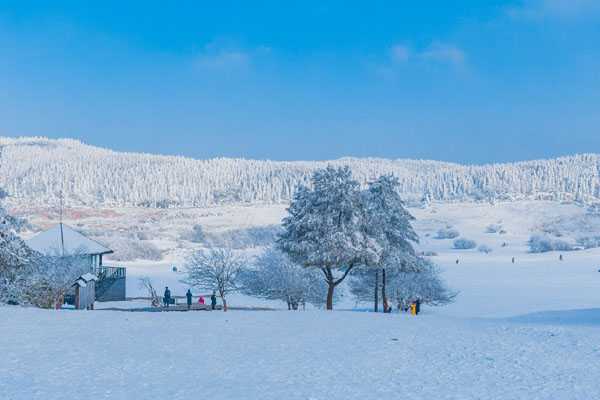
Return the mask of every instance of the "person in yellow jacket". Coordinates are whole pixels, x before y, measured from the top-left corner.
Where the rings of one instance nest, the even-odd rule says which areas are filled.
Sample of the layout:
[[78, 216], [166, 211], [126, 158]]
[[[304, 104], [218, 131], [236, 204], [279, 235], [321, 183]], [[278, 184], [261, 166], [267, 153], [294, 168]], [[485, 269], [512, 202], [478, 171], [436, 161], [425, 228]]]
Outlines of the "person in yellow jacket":
[[410, 307], [410, 311], [411, 315], [417, 315], [417, 307], [415, 302], [411, 303]]

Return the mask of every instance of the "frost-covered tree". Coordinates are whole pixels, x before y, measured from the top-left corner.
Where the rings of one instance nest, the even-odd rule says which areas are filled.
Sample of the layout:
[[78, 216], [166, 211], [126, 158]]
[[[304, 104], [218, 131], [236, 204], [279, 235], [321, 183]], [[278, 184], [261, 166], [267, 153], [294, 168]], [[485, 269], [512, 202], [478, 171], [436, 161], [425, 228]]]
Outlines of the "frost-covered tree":
[[82, 252], [75, 252], [71, 254], [66, 254], [56, 251], [55, 254], [44, 256], [39, 260], [40, 270], [29, 282], [29, 295], [31, 303], [37, 306], [45, 308], [60, 307], [64, 302], [65, 296], [77, 279], [84, 274], [91, 272], [88, 255], [80, 255]]
[[223, 305], [223, 310], [227, 312], [227, 295], [240, 289], [240, 283], [239, 281], [242, 270], [246, 262], [244, 258], [234, 253], [231, 249], [223, 248], [213, 248], [206, 250], [200, 250], [192, 254], [187, 260], [185, 266], [185, 272], [186, 276], [183, 282], [198, 288], [217, 292], [222, 299]]
[[385, 262], [377, 267], [362, 265], [352, 271], [349, 282], [349, 288], [352, 295], [360, 302], [369, 302], [374, 301], [374, 311], [378, 312], [377, 303], [379, 295], [377, 288], [383, 287], [383, 271], [386, 270], [386, 296], [388, 292], [394, 297], [394, 293], [390, 291], [390, 283], [400, 272], [407, 273], [418, 273], [424, 264], [420, 261], [423, 258], [407, 252], [394, 252], [385, 258]]
[[[37, 272], [38, 260], [39, 255], [32, 251], [17, 234], [21, 226], [22, 221], [10, 215], [3, 206], [3, 200], [8, 194], [0, 187], [0, 303], [9, 303], [14, 304], [28, 302], [29, 287], [34, 276]], [[0, 146], [0, 160], [2, 153], [2, 149]]]
[[457, 295], [457, 293], [448, 288], [442, 279], [438, 268], [431, 261], [419, 257], [414, 260], [414, 265], [412, 269], [392, 269], [388, 271], [389, 279], [389, 290], [400, 309], [406, 309], [412, 302], [419, 301], [424, 304], [436, 306], [444, 305], [452, 302]]
[[326, 308], [332, 311], [335, 288], [343, 281], [353, 268], [376, 256], [370, 247], [371, 243], [366, 234], [363, 204], [358, 182], [353, 179], [349, 167], [335, 168], [330, 166], [325, 169], [316, 171], [312, 178], [312, 189], [305, 186], [299, 187], [288, 209], [288, 215], [283, 220], [283, 229], [277, 241], [278, 248], [290, 257], [292, 261], [307, 268], [316, 268], [322, 272], [328, 286]]
[[[368, 188], [363, 193], [362, 199], [365, 212], [365, 227], [371, 250], [374, 250], [374, 256], [366, 259], [366, 265], [381, 271], [381, 295], [384, 312], [387, 311], [388, 305], [386, 290], [387, 277], [386, 266], [398, 261], [403, 262], [402, 258], [410, 258], [416, 256], [412, 243], [418, 242], [418, 237], [410, 223], [415, 219], [405, 208], [402, 200], [398, 192], [399, 182], [397, 178], [391, 175], [383, 175], [376, 180], [368, 184]], [[375, 276], [374, 283], [374, 290], [377, 291], [379, 271], [374, 271]], [[377, 310], [377, 303], [373, 308]], [[403, 264], [396, 267], [402, 268]], [[375, 303], [378, 297], [374, 297]]]
[[276, 249], [270, 247], [254, 261], [254, 269], [244, 271], [242, 280], [244, 293], [249, 295], [271, 300], [279, 300], [285, 302], [290, 310], [295, 310], [306, 303], [322, 306], [327, 292], [327, 286], [319, 270], [305, 268], [292, 262], [287, 256]]

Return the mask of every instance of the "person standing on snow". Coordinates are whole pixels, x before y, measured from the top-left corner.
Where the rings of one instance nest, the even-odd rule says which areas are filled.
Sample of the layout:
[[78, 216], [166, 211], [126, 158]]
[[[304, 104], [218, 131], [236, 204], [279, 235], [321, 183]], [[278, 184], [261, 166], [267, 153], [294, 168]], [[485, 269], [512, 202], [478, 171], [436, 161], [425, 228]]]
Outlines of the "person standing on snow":
[[211, 309], [214, 310], [216, 309], [216, 302], [217, 304], [216, 294], [214, 290], [211, 296]]
[[203, 296], [201, 295], [200, 295], [198, 300], [198, 304], [203, 305], [205, 304], [205, 300]]
[[188, 289], [188, 291], [186, 293], [187, 306], [188, 310], [191, 308], [192, 302], [192, 294], [190, 289]]
[[164, 293], [163, 300], [165, 306], [168, 307], [171, 302], [171, 292], [167, 286], [165, 289]]

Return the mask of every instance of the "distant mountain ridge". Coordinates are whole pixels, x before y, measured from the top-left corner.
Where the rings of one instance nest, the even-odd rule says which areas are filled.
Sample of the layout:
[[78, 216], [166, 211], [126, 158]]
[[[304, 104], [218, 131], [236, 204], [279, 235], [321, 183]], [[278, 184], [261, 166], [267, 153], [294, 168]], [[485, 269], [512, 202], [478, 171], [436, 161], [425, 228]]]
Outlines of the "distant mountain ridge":
[[290, 200], [298, 184], [309, 184], [311, 172], [327, 165], [348, 165], [356, 178], [363, 184], [382, 174], [392, 173], [400, 179], [402, 196], [410, 201], [505, 200], [526, 198], [560, 200], [574, 200], [588, 203], [600, 200], [600, 154], [583, 154], [544, 160], [470, 166], [436, 161], [402, 159], [394, 160], [375, 158], [346, 158], [329, 161], [279, 161], [221, 158], [198, 160], [184, 157], [120, 152], [87, 145], [77, 140], [36, 137], [10, 138], [0, 136], [0, 187], [10, 194], [12, 200], [36, 204], [54, 204], [62, 191], [66, 203], [72, 205], [165, 207], [184, 207], [236, 203], [282, 203]]

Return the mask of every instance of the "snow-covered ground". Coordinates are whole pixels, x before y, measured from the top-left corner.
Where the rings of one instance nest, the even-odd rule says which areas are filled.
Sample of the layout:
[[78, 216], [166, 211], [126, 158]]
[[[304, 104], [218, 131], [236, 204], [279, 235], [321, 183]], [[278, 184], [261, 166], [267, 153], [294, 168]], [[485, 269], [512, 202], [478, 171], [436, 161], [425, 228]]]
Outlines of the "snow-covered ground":
[[162, 399], [185, 400], [194, 398], [219, 399], [324, 399], [505, 399], [586, 400], [600, 398], [600, 344], [600, 310], [576, 311], [570, 324], [562, 324], [554, 315], [545, 320], [538, 315], [518, 321], [452, 318], [429, 313], [416, 317], [370, 313], [310, 311], [303, 312], [265, 311], [138, 313], [111, 311], [77, 312], [0, 307], [2, 334], [0, 338], [0, 392], [5, 400], [121, 399]]
[[[581, 234], [600, 234], [595, 217], [587, 217], [585, 207], [549, 202], [523, 201], [497, 204], [479, 203], [436, 204], [423, 209], [410, 209], [417, 218], [415, 225], [421, 237], [419, 251], [431, 252], [449, 285], [460, 292], [454, 304], [438, 308], [426, 308], [418, 318], [402, 314], [387, 315], [353, 311], [328, 312], [315, 310], [303, 312], [269, 311], [138, 313], [115, 311], [50, 311], [0, 306], [0, 398], [9, 400], [90, 398], [97, 399], [345, 399], [600, 399], [600, 248], [569, 252], [540, 254], [529, 254], [526, 243], [531, 234], [550, 229], [563, 239], [573, 241]], [[201, 224], [208, 232], [277, 224], [285, 212], [285, 206], [233, 206], [204, 209], [174, 210], [119, 209], [111, 210], [79, 210], [68, 223], [83, 229], [111, 230], [123, 234], [140, 227], [163, 252], [162, 261], [110, 262], [128, 267], [127, 295], [132, 297], [145, 295], [136, 278], [148, 275], [160, 291], [167, 284], [175, 295], [183, 295], [188, 287], [181, 282], [181, 270], [186, 254], [200, 245], [181, 240], [194, 224]], [[435, 239], [437, 230], [449, 227], [460, 232], [460, 236], [492, 248], [491, 253], [452, 249], [452, 239]], [[233, 305], [280, 307], [284, 305], [233, 294], [229, 302]], [[132, 308], [146, 306], [145, 300], [98, 304], [98, 308]], [[52, 220], [32, 210], [30, 221], [39, 226], [50, 225]], [[354, 299], [346, 295], [335, 307], [339, 310], [357, 309]], [[501, 225], [503, 233], [486, 233], [488, 225]], [[245, 251], [252, 255], [261, 250], [254, 247]]]

